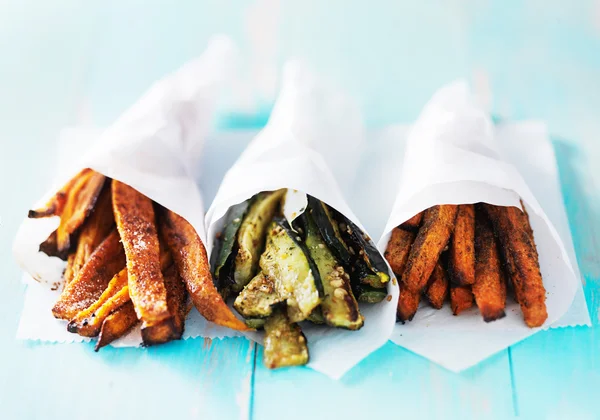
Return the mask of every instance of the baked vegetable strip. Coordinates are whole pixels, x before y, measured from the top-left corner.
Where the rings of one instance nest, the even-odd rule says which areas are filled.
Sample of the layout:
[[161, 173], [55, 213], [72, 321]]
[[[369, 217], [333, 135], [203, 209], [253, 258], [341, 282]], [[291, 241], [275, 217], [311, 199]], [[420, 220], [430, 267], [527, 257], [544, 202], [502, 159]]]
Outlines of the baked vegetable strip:
[[259, 272], [244, 288], [236, 298], [234, 304], [234, 308], [245, 318], [265, 318], [271, 315], [273, 311], [273, 307], [277, 304], [281, 303], [284, 299], [276, 293], [274, 280], [263, 273]]
[[506, 292], [506, 282], [492, 226], [484, 211], [477, 211], [476, 218], [476, 240], [475, 244], [476, 256], [476, 262], [475, 283], [472, 287], [472, 291], [481, 314], [486, 322], [494, 321], [505, 316]]
[[107, 183], [100, 194], [96, 205], [88, 218], [84, 223], [78, 236], [77, 245], [75, 252], [69, 255], [68, 263], [65, 272], [64, 278], [66, 285], [74, 278], [89, 258], [93, 252], [114, 227], [115, 223], [112, 209], [112, 205], [110, 183]]
[[234, 315], [217, 290], [213, 283], [205, 248], [193, 227], [182, 217], [165, 208], [161, 213], [160, 222], [160, 228], [162, 237], [167, 244], [171, 252], [179, 273], [183, 280], [196, 308], [206, 319], [219, 325], [231, 328], [240, 331], [245, 331], [251, 329], [246, 324]]
[[97, 336], [100, 331], [103, 322], [110, 313], [130, 300], [128, 282], [127, 269], [123, 268], [120, 272], [115, 275], [106, 288], [98, 300], [88, 307], [77, 314], [69, 323], [67, 327], [68, 332], [77, 333], [82, 336], [91, 337]]
[[422, 292], [426, 285], [436, 265], [440, 255], [446, 246], [449, 240], [453, 230], [458, 206], [454, 205], [440, 205], [427, 209], [423, 218], [423, 223], [411, 248], [405, 270], [402, 276], [402, 281], [407, 288], [416, 293]]
[[528, 219], [521, 210], [515, 207], [501, 207], [485, 204], [484, 207], [493, 224], [495, 233], [499, 240], [509, 274], [515, 290], [516, 297], [520, 304], [526, 324], [530, 327], [540, 327], [547, 318], [547, 311], [545, 301], [545, 291], [540, 270], [537, 251], [532, 236], [532, 231]]
[[162, 321], [159, 323], [142, 329], [142, 336], [144, 344], [149, 345], [161, 344], [173, 340], [180, 339], [184, 330], [184, 324], [187, 313], [187, 293], [182, 280], [178, 273], [175, 265], [171, 265], [164, 273], [165, 284], [167, 291], [167, 301], [169, 310], [171, 317]]
[[78, 313], [91, 305], [98, 300], [115, 274], [119, 272], [125, 265], [125, 257], [117, 230], [113, 230], [104, 240], [93, 253], [74, 279], [66, 286], [52, 310], [53, 314], [56, 318], [70, 320], [75, 317]]
[[459, 205], [455, 223], [454, 231], [449, 243], [448, 260], [448, 272], [450, 279], [454, 284], [461, 285], [472, 285], [475, 281], [475, 251], [474, 247], [475, 233], [475, 211], [473, 203], [465, 205]]
[[432, 306], [436, 309], [441, 309], [448, 295], [449, 283], [447, 275], [440, 262], [438, 262], [435, 267], [434, 271], [431, 276], [425, 295]]
[[278, 309], [268, 318], [264, 326], [265, 331], [264, 346], [264, 354], [263, 358], [266, 366], [271, 369], [288, 366], [304, 365], [308, 363], [309, 355], [306, 340], [298, 324], [291, 323], [284, 311]]
[[401, 282], [399, 283], [400, 289], [400, 293], [398, 302], [397, 307], [397, 311], [396, 315], [397, 321], [403, 322], [412, 320], [418, 309], [420, 301], [420, 293], [416, 293], [406, 288]]
[[462, 312], [470, 308], [474, 305], [474, 297], [471, 290], [471, 286], [452, 286], [450, 289], [450, 294], [451, 308], [454, 315], [458, 315]]
[[123, 336], [128, 332], [139, 322], [132, 302], [129, 301], [109, 315], [104, 321], [102, 325], [98, 340], [96, 344], [95, 351], [96, 351]]
[[129, 292], [138, 317], [143, 323], [144, 327], [152, 326], [170, 317], [167, 302], [167, 294], [160, 265], [160, 250], [152, 201], [131, 187], [113, 179], [112, 186], [113, 207], [116, 223], [126, 254]]
[[89, 175], [92, 170], [90, 169], [83, 169], [66, 183], [42, 208], [28, 211], [28, 218], [42, 218], [54, 216], [60, 216], [62, 213], [69, 193], [73, 187], [80, 179]]

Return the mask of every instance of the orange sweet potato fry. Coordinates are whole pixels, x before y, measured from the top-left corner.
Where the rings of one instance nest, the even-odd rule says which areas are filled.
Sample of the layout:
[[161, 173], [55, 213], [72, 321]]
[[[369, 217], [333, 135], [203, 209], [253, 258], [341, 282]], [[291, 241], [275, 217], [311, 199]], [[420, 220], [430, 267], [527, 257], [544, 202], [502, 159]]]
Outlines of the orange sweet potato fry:
[[60, 216], [62, 213], [69, 194], [73, 187], [81, 178], [89, 176], [91, 169], [83, 169], [66, 183], [42, 208], [29, 211], [28, 218], [42, 218], [54, 216]]
[[138, 317], [143, 323], [143, 327], [153, 326], [170, 317], [167, 302], [167, 294], [160, 264], [160, 249], [155, 221], [155, 216], [152, 201], [131, 187], [113, 179], [112, 186], [113, 208], [117, 227], [123, 244], [127, 262], [128, 281], [129, 293]]
[[477, 211], [476, 218], [476, 241], [475, 245], [476, 255], [476, 263], [475, 282], [472, 289], [477, 305], [485, 321], [490, 322], [501, 318], [505, 316], [506, 292], [506, 282], [492, 226], [484, 211]]
[[484, 204], [483, 206], [493, 224], [494, 230], [499, 240], [502, 255], [504, 256], [508, 273], [513, 285], [517, 299], [523, 312], [525, 323], [531, 328], [541, 326], [547, 320], [547, 311], [545, 301], [545, 291], [540, 270], [537, 251], [532, 235], [532, 231], [527, 217], [521, 210], [515, 207], [501, 207]]
[[452, 282], [458, 285], [472, 285], [475, 281], [475, 250], [474, 246], [475, 234], [475, 210], [472, 204], [458, 206], [458, 210], [456, 218], [454, 231], [449, 243], [448, 260], [448, 273]]
[[399, 282], [400, 289], [400, 293], [398, 302], [397, 307], [396, 320], [403, 323], [407, 321], [411, 321], [416, 313], [418, 309], [420, 301], [420, 293], [413, 292], [409, 289], [405, 288], [403, 284]]
[[462, 312], [470, 308], [474, 305], [474, 297], [471, 290], [471, 286], [454, 286], [450, 288], [450, 294], [451, 308], [454, 315], [458, 315]]
[[117, 231], [113, 230], [104, 240], [92, 254], [77, 275], [64, 289], [52, 310], [53, 314], [56, 318], [70, 320], [75, 317], [78, 313], [91, 305], [98, 300], [115, 274], [119, 272], [125, 265], [125, 257], [121, 243]]
[[423, 223], [411, 248], [405, 270], [402, 276], [402, 281], [407, 288], [416, 293], [421, 293], [424, 289], [439, 259], [440, 255], [446, 246], [453, 231], [458, 206], [454, 205], [440, 205], [427, 209], [423, 218]]
[[404, 271], [409, 254], [411, 246], [415, 238], [416, 234], [410, 231], [405, 230], [400, 227], [395, 227], [392, 231], [384, 256], [390, 265], [395, 275], [400, 279]]
[[209, 269], [209, 265], [205, 248], [193, 227], [182, 217], [164, 208], [161, 212], [160, 225], [161, 235], [171, 251], [177, 269], [184, 282], [194, 304], [197, 309], [206, 319], [219, 325], [242, 331], [250, 330], [245, 323], [236, 317], [224, 301], [214, 285]]
[[39, 211], [31, 211], [28, 217], [44, 217], [54, 212], [60, 211], [60, 220], [59, 227], [40, 246], [40, 251], [44, 252], [48, 255], [66, 259], [73, 246], [72, 241], [72, 237], [80, 228], [96, 204], [96, 202], [105, 183], [105, 178], [103, 175], [91, 170], [81, 172], [69, 186], [68, 191], [64, 192], [62, 190], [55, 196], [63, 198], [57, 198], [53, 204], [49, 204], [46, 208]]
[[430, 278], [425, 294], [426, 298], [435, 309], [441, 309], [448, 295], [449, 287], [449, 281], [446, 272], [439, 261], [438, 261]]
[[139, 322], [132, 302], [129, 301], [109, 315], [104, 321], [102, 325], [98, 340], [95, 347], [95, 351], [96, 351], [121, 337], [127, 333]]

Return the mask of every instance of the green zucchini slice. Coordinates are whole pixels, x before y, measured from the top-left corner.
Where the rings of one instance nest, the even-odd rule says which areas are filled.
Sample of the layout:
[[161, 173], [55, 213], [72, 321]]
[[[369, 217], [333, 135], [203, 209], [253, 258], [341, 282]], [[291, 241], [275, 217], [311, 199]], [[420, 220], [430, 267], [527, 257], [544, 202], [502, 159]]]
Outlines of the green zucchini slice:
[[213, 276], [214, 282], [219, 291], [229, 288], [233, 281], [233, 262], [238, 249], [235, 249], [237, 234], [249, 205], [249, 199], [239, 204], [232, 206], [228, 211], [226, 215], [223, 229], [217, 238], [211, 258], [211, 266], [213, 269]]
[[273, 280], [260, 271], [244, 288], [237, 297], [234, 302], [234, 308], [245, 318], [265, 318], [269, 316], [273, 313], [273, 306], [284, 301], [276, 291]]
[[315, 324], [325, 324], [325, 319], [324, 317], [320, 306], [317, 306], [311, 313], [306, 320]]
[[387, 296], [387, 290], [384, 288], [375, 288], [371, 286], [365, 284], [359, 283], [353, 283], [353, 290], [354, 294], [359, 302], [362, 302], [372, 304], [378, 303], [384, 300]]
[[351, 290], [350, 277], [343, 266], [336, 258], [323, 239], [313, 219], [310, 209], [302, 215], [306, 238], [305, 242], [311, 257], [318, 268], [323, 286], [324, 296], [321, 305], [321, 310], [325, 321], [328, 325], [355, 330], [361, 328], [364, 323], [364, 319], [359, 310], [357, 302]]
[[239, 292], [254, 276], [257, 272], [260, 256], [264, 247], [267, 227], [274, 216], [279, 211], [281, 200], [285, 193], [285, 189], [272, 192], [263, 192], [258, 194], [253, 198], [248, 210], [241, 224], [237, 237], [237, 252], [234, 263], [234, 281], [232, 287], [233, 291]]
[[287, 302], [287, 314], [292, 322], [299, 322], [307, 318], [316, 307], [321, 303], [322, 287], [318, 270], [309, 255], [298, 234], [292, 231], [287, 222], [281, 218], [275, 218], [268, 228], [265, 250], [260, 259], [260, 267], [265, 275], [273, 279], [277, 293]]
[[248, 327], [258, 330], [264, 328], [265, 322], [266, 324], [266, 319], [264, 318], [248, 318], [250, 319], [245, 319], [245, 322]]
[[284, 311], [278, 309], [268, 318], [264, 326], [265, 331], [263, 360], [266, 366], [271, 369], [289, 366], [296, 366], [308, 364], [309, 355], [305, 337], [301, 330], [300, 326], [291, 322]]

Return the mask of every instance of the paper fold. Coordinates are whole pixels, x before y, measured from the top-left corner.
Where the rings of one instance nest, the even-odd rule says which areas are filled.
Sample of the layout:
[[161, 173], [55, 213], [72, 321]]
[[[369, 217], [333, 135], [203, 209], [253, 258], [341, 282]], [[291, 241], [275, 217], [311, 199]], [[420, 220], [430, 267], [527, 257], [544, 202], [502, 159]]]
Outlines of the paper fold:
[[[338, 184], [320, 151], [320, 147], [325, 145], [329, 148], [340, 148], [348, 147], [340, 133], [348, 117], [341, 109], [352, 110], [351, 106], [336, 106], [344, 103], [343, 96], [323, 90], [310, 71], [301, 62], [295, 61], [287, 64], [284, 71], [281, 91], [268, 124], [251, 143], [226, 175], [206, 216], [209, 249], [212, 249], [213, 238], [222, 228], [223, 218], [230, 206], [242, 202], [259, 192], [284, 188], [294, 189], [318, 198], [336, 209], [364, 229], [346, 202]], [[394, 325], [397, 287], [389, 287], [391, 301], [384, 301], [376, 305], [361, 305], [361, 311], [365, 318], [365, 326], [358, 332], [319, 326], [303, 325], [303, 330], [307, 338], [310, 355], [309, 367], [324, 373], [333, 378], [338, 378], [367, 355], [385, 343]], [[255, 333], [247, 335], [253, 340], [262, 342], [262, 334]], [[359, 143], [363, 140], [356, 136], [353, 141]]]

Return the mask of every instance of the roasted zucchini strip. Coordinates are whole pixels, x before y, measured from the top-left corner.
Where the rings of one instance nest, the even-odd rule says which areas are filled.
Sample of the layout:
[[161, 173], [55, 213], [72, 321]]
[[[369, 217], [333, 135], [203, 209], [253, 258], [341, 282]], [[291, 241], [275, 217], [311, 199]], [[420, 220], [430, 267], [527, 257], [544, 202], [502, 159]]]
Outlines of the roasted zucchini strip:
[[273, 279], [267, 276], [263, 272], [259, 272], [244, 288], [236, 298], [234, 304], [234, 308], [245, 318], [266, 318], [272, 314], [274, 306], [285, 300], [277, 293]]
[[213, 323], [240, 331], [250, 330], [245, 323], [236, 317], [227, 305], [213, 283], [205, 248], [194, 228], [182, 217], [167, 209], [161, 209], [160, 225], [161, 235], [170, 250], [180, 275], [195, 306], [202, 316]]
[[271, 369], [289, 366], [305, 365], [309, 359], [309, 355], [305, 337], [297, 324], [290, 321], [285, 312], [281, 310], [277, 310], [268, 318], [264, 326], [265, 331], [263, 360], [266, 366]]
[[246, 319], [245, 320], [246, 324], [249, 328], [258, 330], [264, 328], [264, 326], [266, 322], [266, 318], [248, 318]]
[[457, 212], [457, 205], [440, 205], [432, 207], [426, 211], [423, 219], [423, 223], [411, 248], [406, 267], [401, 280], [407, 288], [416, 293], [419, 293], [423, 291], [439, 259], [440, 255], [446, 246], [454, 229], [454, 224]]
[[143, 323], [143, 328], [153, 326], [170, 317], [167, 302], [167, 294], [160, 264], [160, 249], [155, 221], [155, 216], [152, 201], [142, 194], [126, 184], [113, 180], [112, 185], [113, 206], [116, 223], [126, 255], [129, 293], [138, 317]]
[[285, 188], [277, 191], [260, 193], [253, 198], [247, 213], [242, 222], [237, 237], [237, 253], [234, 264], [235, 269], [234, 274], [234, 283], [232, 286], [233, 291], [240, 291], [254, 276], [257, 272], [261, 253], [264, 248], [266, 231], [270, 222], [279, 210], [281, 201], [286, 191]]
[[66, 286], [52, 310], [53, 315], [60, 319], [71, 320], [81, 311], [87, 308], [99, 299], [113, 277], [116, 274], [123, 269], [126, 263], [122, 245], [117, 231], [113, 230], [93, 253], [74, 279]]
[[354, 282], [352, 285], [353, 293], [357, 300], [361, 302], [372, 304], [378, 303], [384, 300], [388, 296], [386, 288], [375, 288], [366, 284], [358, 283]]
[[101, 330], [95, 347], [95, 351], [109, 344], [128, 333], [139, 321], [134, 308], [133, 303], [129, 301], [109, 315], [102, 324]]
[[545, 302], [546, 296], [539, 265], [538, 256], [532, 234], [532, 230], [528, 219], [520, 208], [512, 207], [501, 207], [485, 204], [483, 206], [493, 224], [495, 233], [499, 240], [510, 278], [514, 287], [516, 297], [521, 307], [526, 324], [530, 327], [540, 327], [546, 320], [548, 315]]
[[247, 200], [231, 207], [226, 215], [223, 229], [217, 237], [211, 258], [211, 266], [214, 270], [213, 274], [217, 289], [226, 295], [228, 294], [227, 289], [233, 285], [234, 263], [237, 253], [237, 235], [245, 215], [248, 209], [250, 200]]
[[472, 289], [477, 305], [483, 317], [485, 322], [490, 322], [501, 318], [505, 316], [506, 292], [506, 282], [501, 261], [492, 226], [484, 211], [477, 210], [476, 215], [475, 246], [476, 258], [475, 282]]
[[364, 319], [359, 310], [357, 302], [351, 290], [350, 277], [341, 264], [326, 245], [312, 217], [310, 209], [301, 216], [306, 232], [305, 242], [310, 255], [317, 267], [323, 286], [324, 296], [320, 307], [324, 320], [328, 325], [356, 330], [362, 327], [364, 323]]
[[325, 243], [338, 259], [345, 267], [352, 267], [356, 258], [352, 254], [341, 235], [338, 224], [334, 219], [328, 206], [309, 194], [308, 199], [308, 207], [311, 211], [312, 217]]
[[279, 296], [287, 301], [288, 316], [292, 322], [298, 322], [307, 318], [310, 314], [321, 302], [322, 287], [318, 270], [307, 252], [304, 248], [299, 237], [291, 229], [285, 220], [277, 217], [270, 225], [268, 229], [265, 250], [260, 259], [260, 266], [264, 274], [274, 280], [275, 287]]
[[474, 244], [475, 238], [475, 211], [473, 203], [464, 205], [459, 205], [452, 237], [449, 242], [448, 259], [448, 273], [451, 281], [458, 285], [472, 285], [475, 281], [475, 248]]

